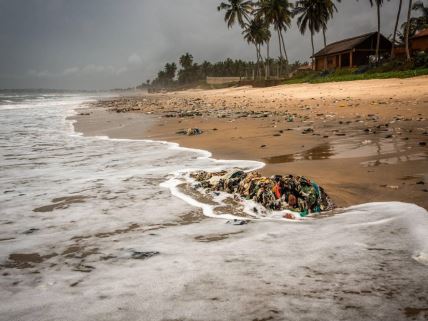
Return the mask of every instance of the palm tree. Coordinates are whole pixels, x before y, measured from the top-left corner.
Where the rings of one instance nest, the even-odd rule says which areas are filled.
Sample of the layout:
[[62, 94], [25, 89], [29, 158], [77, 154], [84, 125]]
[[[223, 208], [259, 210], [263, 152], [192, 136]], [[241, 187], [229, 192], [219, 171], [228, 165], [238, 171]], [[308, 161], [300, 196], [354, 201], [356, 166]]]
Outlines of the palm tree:
[[183, 69], [187, 69], [186, 70], [191, 68], [193, 64], [193, 56], [191, 54], [187, 53], [186, 53], [179, 58], [179, 62]]
[[407, 18], [407, 22], [405, 32], [405, 44], [407, 60], [409, 60], [412, 58], [410, 57], [409, 42], [410, 25], [412, 6], [412, 0], [409, 0], [409, 4]]
[[404, 31], [402, 33], [398, 32], [399, 38], [404, 44], [406, 42], [405, 37], [406, 29], [409, 24], [409, 26], [409, 37], [413, 36], [419, 30], [420, 30], [424, 29], [428, 27], [428, 6], [424, 6], [424, 5], [421, 1], [417, 1], [413, 3], [412, 8], [413, 11], [417, 11], [423, 14], [417, 17], [411, 17], [409, 23], [407, 21], [402, 24], [401, 27]]
[[[380, 9], [384, 2], [384, 0], [373, 0], [369, 0], [372, 7], [373, 7], [374, 2], [376, 4], [377, 14], [377, 30], [378, 34], [377, 34], [376, 53], [376, 60], [377, 62], [379, 61], [379, 57], [380, 39], [380, 30], [381, 24]], [[386, 0], [388, 1], [390, 0]]]
[[259, 72], [259, 76], [261, 76], [260, 67], [260, 62], [263, 62], [263, 58], [261, 52], [261, 46], [269, 41], [271, 34], [268, 27], [267, 27], [265, 22], [261, 19], [255, 18], [249, 22], [248, 26], [243, 30], [244, 39], [249, 43], [254, 44], [256, 49], [257, 59], [257, 67]]
[[[325, 48], [327, 46], [326, 39], [326, 34], [328, 21], [333, 18], [334, 12], [338, 12], [337, 8], [333, 0], [324, 0], [322, 5], [321, 8], [322, 12], [321, 15], [325, 20], [322, 26], [324, 45]], [[341, 3], [341, 0], [337, 0], [337, 2]]]
[[292, 9], [293, 5], [287, 0], [261, 0], [256, 4], [255, 15], [256, 17], [264, 20], [268, 25], [273, 25], [276, 32], [277, 32], [279, 45], [280, 55], [281, 59], [285, 59], [288, 63], [288, 58], [287, 53], [285, 47], [284, 38], [282, 32], [287, 30], [291, 25], [292, 13]]
[[421, 10], [423, 15], [425, 18], [428, 17], [428, 7], [425, 7], [422, 0], [418, 0], [413, 4], [413, 8], [411, 9], [418, 11], [416, 10]]
[[423, 15], [416, 17], [412, 17], [410, 20], [410, 35], [413, 35], [417, 31], [428, 27], [428, 6], [425, 6], [422, 1], [417, 1], [413, 4], [412, 9], [413, 11], [417, 11], [421, 13]]
[[254, 5], [252, 1], [244, 0], [228, 0], [225, 2], [221, 2], [217, 9], [219, 11], [226, 11], [224, 18], [225, 22], [227, 22], [228, 28], [230, 28], [238, 21], [239, 25], [243, 28], [250, 22], [250, 17], [253, 11], [253, 7]]
[[398, 10], [394, 30], [392, 42], [391, 57], [392, 58], [396, 57], [395, 56], [395, 52], [396, 38], [397, 30], [401, 13], [402, 5], [402, 1], [404, 0], [399, 0]]
[[319, 32], [322, 27], [323, 27], [325, 19], [321, 14], [321, 5], [323, 0], [300, 0], [296, 2], [294, 12], [296, 15], [300, 15], [297, 20], [297, 22], [299, 29], [302, 34], [305, 34], [308, 28], [311, 34], [312, 56], [314, 56], [315, 52], [313, 39], [315, 32]]

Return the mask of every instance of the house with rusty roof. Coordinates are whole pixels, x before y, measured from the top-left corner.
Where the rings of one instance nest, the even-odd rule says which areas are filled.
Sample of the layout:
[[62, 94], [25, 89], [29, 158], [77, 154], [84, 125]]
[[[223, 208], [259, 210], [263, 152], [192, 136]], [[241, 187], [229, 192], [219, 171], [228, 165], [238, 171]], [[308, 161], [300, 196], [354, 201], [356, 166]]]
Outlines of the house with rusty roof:
[[[377, 32], [370, 33], [350, 38], [329, 44], [323, 49], [318, 52], [312, 57], [314, 60], [314, 69], [318, 71], [335, 69], [356, 67], [369, 64], [370, 56], [374, 56], [376, 52]], [[380, 55], [387, 55], [391, 53], [392, 43], [387, 38], [380, 34]]]
[[[428, 28], [424, 29], [416, 32], [414, 36], [412, 36], [409, 40], [409, 52], [411, 56], [415, 55], [419, 52], [423, 52], [428, 53]], [[406, 49], [404, 44], [402, 44], [394, 48], [394, 51], [395, 57], [400, 58], [405, 58], [406, 56]]]
[[417, 52], [421, 51], [428, 52], [428, 28], [427, 28], [416, 32], [416, 33], [411, 39], [411, 48], [413, 52]]

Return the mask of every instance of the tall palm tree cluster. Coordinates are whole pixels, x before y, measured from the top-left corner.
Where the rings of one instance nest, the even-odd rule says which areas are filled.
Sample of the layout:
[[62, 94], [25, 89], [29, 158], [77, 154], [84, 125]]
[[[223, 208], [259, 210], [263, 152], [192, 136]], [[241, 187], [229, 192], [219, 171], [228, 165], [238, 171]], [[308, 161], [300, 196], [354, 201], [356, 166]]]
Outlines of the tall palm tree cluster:
[[[327, 45], [326, 34], [328, 24], [338, 10], [335, 3], [341, 3], [341, 0], [299, 0], [292, 2], [288, 0], [261, 0], [257, 1], [243, 0], [229, 0], [221, 2], [217, 9], [224, 12], [224, 19], [229, 29], [238, 24], [243, 30], [244, 39], [256, 49], [257, 65], [261, 63], [265, 65], [265, 77], [269, 78], [270, 72], [269, 68], [270, 64], [270, 42], [272, 35], [271, 28], [277, 33], [280, 58], [287, 67], [288, 59], [284, 33], [291, 28], [292, 19], [297, 16], [297, 26], [302, 34], [310, 33], [311, 44], [312, 48], [312, 55], [315, 55], [314, 38], [316, 33], [322, 32], [325, 46]], [[372, 7], [376, 7], [378, 34], [376, 49], [376, 60], [380, 60], [379, 52], [380, 40], [381, 16], [381, 8], [384, 3], [391, 0], [368, 0]], [[426, 9], [420, 0], [413, 4], [413, 0], [409, 0], [408, 16], [407, 21], [413, 20], [413, 27], [417, 22], [419, 27], [425, 19], [421, 18], [416, 19], [411, 17], [411, 10], [417, 10], [424, 11]], [[393, 42], [395, 45], [398, 23], [400, 18], [403, 0], [392, 0], [398, 3], [397, 17], [393, 37]], [[412, 32], [411, 27], [412, 23], [407, 23], [405, 27], [405, 43], [408, 44], [409, 35]], [[262, 50], [262, 46], [266, 46], [266, 58], [263, 58]], [[259, 76], [261, 71], [259, 68]]]
[[[225, 2], [221, 2], [217, 9], [221, 11], [225, 12], [224, 19], [230, 29], [237, 23], [241, 27], [244, 38], [248, 43], [254, 45], [256, 53], [259, 77], [261, 74], [260, 63], [264, 64], [265, 68], [265, 77], [269, 79], [270, 73], [270, 41], [272, 36], [271, 27], [272, 27], [278, 39], [279, 55], [281, 66], [279, 73], [282, 73], [282, 62], [287, 68], [289, 62], [286, 47], [285, 37], [284, 35], [291, 26], [292, 20], [294, 16], [298, 16], [297, 23], [302, 34], [309, 30], [311, 34], [312, 52], [314, 54], [313, 36], [317, 32], [322, 31], [324, 36], [324, 43], [326, 46], [326, 36], [327, 24], [337, 10], [334, 0], [300, 0], [293, 3], [288, 0], [260, 0], [256, 2], [245, 0], [229, 0]], [[266, 58], [264, 58], [260, 48], [266, 44]]]

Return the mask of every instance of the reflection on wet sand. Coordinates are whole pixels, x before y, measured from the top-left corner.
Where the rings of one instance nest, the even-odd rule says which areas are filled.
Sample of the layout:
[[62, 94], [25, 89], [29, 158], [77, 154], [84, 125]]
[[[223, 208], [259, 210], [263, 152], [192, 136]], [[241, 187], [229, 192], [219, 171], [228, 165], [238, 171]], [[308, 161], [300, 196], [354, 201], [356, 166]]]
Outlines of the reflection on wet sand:
[[203, 242], [214, 242], [223, 240], [227, 239], [232, 235], [242, 234], [245, 231], [236, 231], [238, 232], [229, 233], [213, 234], [205, 235], [201, 235], [197, 236], [194, 238], [196, 241]]
[[263, 161], [268, 164], [274, 164], [289, 163], [299, 161], [336, 159], [369, 157], [389, 155], [394, 155], [395, 161], [392, 158], [375, 160], [371, 161], [367, 166], [374, 166], [382, 164], [395, 164], [399, 162], [418, 160], [424, 159], [427, 157], [427, 153], [422, 153], [410, 155], [399, 155], [395, 156], [394, 154], [402, 154], [408, 151], [409, 147], [404, 142], [387, 139], [379, 139], [374, 141], [368, 140], [361, 142], [354, 139], [349, 139], [345, 140], [341, 140], [325, 143], [305, 151], [293, 154], [277, 155], [264, 158]]
[[32, 253], [24, 254], [18, 253], [14, 253], [9, 255], [8, 261], [4, 264], [4, 267], [9, 268], [15, 268], [19, 269], [30, 268], [34, 266], [33, 264], [35, 263], [39, 263], [43, 262], [44, 258], [38, 253]]
[[34, 212], [51, 212], [55, 210], [56, 209], [64, 209], [69, 207], [69, 205], [76, 203], [84, 203], [88, 196], [76, 195], [76, 196], [64, 197], [56, 198], [52, 200], [52, 204], [40, 207], [33, 209]]
[[386, 165], [395, 165], [401, 162], [414, 161], [419, 160], [423, 160], [428, 158], [428, 154], [426, 153], [419, 153], [415, 154], [405, 155], [400, 156], [378, 159], [361, 163], [363, 166], [368, 167]]
[[283, 155], [276, 156], [265, 158], [264, 157], [263, 161], [269, 164], [273, 164], [286, 163], [298, 161], [303, 160], [317, 160], [330, 159], [335, 153], [333, 147], [328, 143], [323, 144], [313, 148], [300, 153]]

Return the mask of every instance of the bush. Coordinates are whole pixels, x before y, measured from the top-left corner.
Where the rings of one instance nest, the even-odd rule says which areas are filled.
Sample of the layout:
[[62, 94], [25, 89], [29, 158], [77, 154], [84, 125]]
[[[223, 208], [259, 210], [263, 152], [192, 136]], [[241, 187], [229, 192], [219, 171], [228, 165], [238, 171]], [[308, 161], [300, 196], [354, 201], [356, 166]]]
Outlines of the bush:
[[374, 67], [369, 70], [368, 69], [368, 73], [381, 73], [395, 71], [402, 71], [409, 70], [414, 68], [413, 62], [409, 62], [401, 59], [395, 59], [391, 60], [388, 60], [381, 64], [381, 65]]
[[414, 66], [417, 68], [427, 68], [428, 66], [428, 53], [422, 52], [420, 52], [416, 54], [414, 58]]
[[357, 70], [357, 68], [344, 68], [340, 69], [336, 69], [334, 73], [333, 74], [333, 75], [338, 76], [346, 75], [355, 73]]

